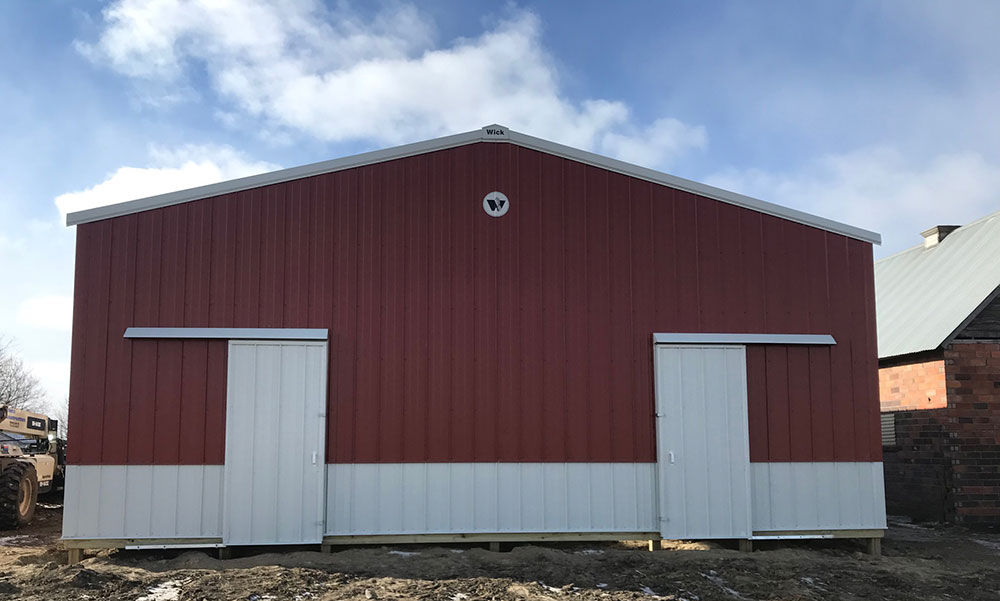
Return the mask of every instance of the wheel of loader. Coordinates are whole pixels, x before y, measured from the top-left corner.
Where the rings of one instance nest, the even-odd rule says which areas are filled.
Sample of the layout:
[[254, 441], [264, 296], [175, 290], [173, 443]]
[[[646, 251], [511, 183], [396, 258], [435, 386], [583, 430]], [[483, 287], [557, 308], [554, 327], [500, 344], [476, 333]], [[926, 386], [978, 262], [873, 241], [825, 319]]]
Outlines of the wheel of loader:
[[30, 522], [35, 514], [38, 490], [37, 476], [33, 465], [23, 462], [13, 462], [0, 475], [0, 530], [8, 530], [17, 528]]

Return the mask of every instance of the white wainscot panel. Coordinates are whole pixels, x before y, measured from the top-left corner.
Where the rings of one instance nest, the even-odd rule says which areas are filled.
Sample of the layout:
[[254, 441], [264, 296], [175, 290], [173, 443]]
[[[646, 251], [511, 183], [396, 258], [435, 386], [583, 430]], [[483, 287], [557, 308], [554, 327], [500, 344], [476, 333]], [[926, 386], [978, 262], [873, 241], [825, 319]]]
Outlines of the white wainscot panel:
[[198, 538], [221, 537], [221, 508], [223, 465], [69, 465], [67, 470], [64, 500], [63, 537], [68, 539], [129, 538]]
[[531, 532], [656, 532], [655, 463], [407, 463], [403, 464], [328, 464], [327, 535], [364, 535]]
[[784, 463], [751, 463], [751, 475], [753, 488], [752, 515], [754, 531], [777, 531], [851, 529], [881, 529], [886, 527], [883, 470], [882, 462], [788, 462]]

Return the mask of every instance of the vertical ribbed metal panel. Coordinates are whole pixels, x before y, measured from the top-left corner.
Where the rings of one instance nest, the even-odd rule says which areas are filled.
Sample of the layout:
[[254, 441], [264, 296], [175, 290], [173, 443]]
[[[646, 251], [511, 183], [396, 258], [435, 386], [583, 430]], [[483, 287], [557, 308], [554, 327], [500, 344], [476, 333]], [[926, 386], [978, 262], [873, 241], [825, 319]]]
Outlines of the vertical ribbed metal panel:
[[660, 530], [664, 538], [742, 538], [751, 535], [750, 470], [747, 419], [746, 359], [743, 346], [717, 346], [709, 347], [656, 345], [655, 352]]
[[254, 342], [232, 341], [230, 345], [227, 408], [227, 424], [223, 524], [223, 543], [237, 545], [319, 543], [322, 537], [325, 493], [325, 473], [322, 457], [324, 438], [324, 391], [326, 383], [326, 344], [305, 342]]
[[120, 465], [116, 466], [102, 465], [91, 466], [71, 465], [67, 470], [65, 509], [63, 520], [63, 538], [101, 538], [153, 538], [160, 539], [222, 537], [221, 515], [223, 467], [216, 465]]
[[[752, 461], [866, 461], [880, 458], [871, 244], [516, 146], [482, 143], [338, 172], [78, 226], [70, 427], [76, 442], [70, 460], [76, 464], [222, 463], [222, 439], [210, 429], [225, 420], [214, 400], [224, 391], [224, 350], [175, 342], [123, 341], [124, 326], [317, 327], [330, 329], [328, 462], [652, 461], [655, 457], [650, 335], [654, 332], [830, 333], [838, 340], [833, 349], [748, 349]], [[484, 194], [504, 190], [513, 204], [505, 218], [491, 218], [480, 208]], [[205, 428], [181, 426], [179, 406], [187, 414], [204, 415]]]
[[823, 462], [811, 463], [791, 462], [751, 464], [753, 487], [753, 531], [835, 530], [840, 529], [884, 529], [886, 524], [883, 466], [881, 462]]
[[328, 466], [327, 535], [340, 535], [547, 532], [656, 532], [655, 463], [454, 463], [446, 464], [402, 463], [398, 464], [336, 464]]

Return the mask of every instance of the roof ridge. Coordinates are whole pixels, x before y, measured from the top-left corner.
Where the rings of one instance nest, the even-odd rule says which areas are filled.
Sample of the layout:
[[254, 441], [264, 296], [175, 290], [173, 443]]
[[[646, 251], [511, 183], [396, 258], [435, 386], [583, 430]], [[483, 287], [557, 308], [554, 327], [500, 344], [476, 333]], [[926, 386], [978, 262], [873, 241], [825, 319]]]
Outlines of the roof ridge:
[[[966, 224], [960, 226], [947, 235], [950, 236], [967, 228], [978, 225], [997, 217], [1000, 217], [1000, 209], [994, 212], [978, 218]], [[923, 243], [919, 243], [915, 245], [901, 250], [875, 261], [876, 265], [897, 257], [911, 251], [924, 249]]]

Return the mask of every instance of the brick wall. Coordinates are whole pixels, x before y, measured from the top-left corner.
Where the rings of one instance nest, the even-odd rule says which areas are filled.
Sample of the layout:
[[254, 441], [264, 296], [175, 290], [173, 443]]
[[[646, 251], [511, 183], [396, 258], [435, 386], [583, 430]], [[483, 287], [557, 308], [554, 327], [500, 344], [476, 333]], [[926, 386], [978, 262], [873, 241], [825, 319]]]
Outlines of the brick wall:
[[[894, 412], [896, 445], [883, 448], [887, 511], [920, 519], [954, 521], [970, 525], [1000, 525], [1000, 343], [955, 343], [944, 350], [943, 361], [933, 360], [912, 364], [913, 370], [901, 370], [902, 364], [879, 370], [882, 392], [882, 411], [898, 406], [910, 409]], [[920, 379], [915, 375], [934, 372], [942, 362], [947, 403], [939, 408], [914, 410], [901, 401], [898, 405], [886, 405], [902, 394], [889, 392], [894, 386], [884, 386], [886, 373], [914, 374], [913, 381]], [[900, 382], [901, 376], [890, 381]]]
[[948, 408], [953, 435], [949, 451], [952, 459], [953, 480], [956, 521], [969, 524], [1000, 524], [1000, 343], [955, 343], [945, 350]]
[[900, 411], [912, 409], [931, 409], [947, 407], [946, 391], [945, 364], [943, 359], [932, 360], [884, 367], [879, 369], [880, 402], [882, 411]]
[[917, 520], [938, 521], [950, 521], [954, 519], [954, 502], [951, 498], [952, 478], [952, 461], [949, 453], [950, 439], [950, 419], [945, 409], [894, 412], [896, 445], [883, 447], [883, 462], [887, 512], [896, 515], [907, 515]]

